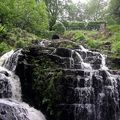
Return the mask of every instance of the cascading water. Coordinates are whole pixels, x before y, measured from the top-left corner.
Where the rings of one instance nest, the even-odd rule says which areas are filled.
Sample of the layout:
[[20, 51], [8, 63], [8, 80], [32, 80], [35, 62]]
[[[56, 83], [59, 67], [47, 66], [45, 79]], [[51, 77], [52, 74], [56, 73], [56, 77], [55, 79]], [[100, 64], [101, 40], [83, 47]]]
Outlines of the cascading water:
[[[18, 50], [14, 52], [13, 53], [13, 49], [11, 52], [8, 53], [11, 54], [7, 56], [10, 56], [6, 59], [5, 60], [3, 64], [2, 65], [3, 67], [9, 70], [14, 72], [15, 71], [18, 60], [19, 56], [21, 55], [21, 51], [23, 49], [21, 49], [19, 50]], [[7, 53], [6, 52], [6, 54], [7, 54]], [[4, 57], [4, 56], [3, 55], [3, 57]]]
[[14, 72], [16, 68], [19, 56], [21, 55], [21, 49], [14, 52], [13, 50], [3, 55], [0, 59], [0, 66], [1, 64], [0, 71], [0, 104], [0, 120], [45, 120], [45, 118], [41, 112], [36, 110], [25, 103], [22, 103], [21, 92], [21, 86], [19, 78]]
[[[109, 73], [109, 70], [105, 62], [105, 56], [101, 54], [98, 52], [93, 52], [86, 49], [82, 46], [81, 45], [79, 49], [72, 50], [68, 49], [62, 48], [57, 48], [53, 54], [54, 54], [63, 58], [68, 57], [73, 60], [74, 66], [72, 63], [72, 69], [71, 66], [71, 61], [69, 67], [63, 66], [64, 70], [64, 75], [65, 77], [61, 79], [60, 86], [62, 86], [62, 89], [65, 89], [64, 94], [61, 89], [61, 96], [62, 100], [60, 101], [59, 108], [60, 106], [59, 110], [61, 113], [61, 117], [60, 115], [59, 120], [110, 120], [120, 120], [120, 111], [119, 107], [120, 97], [120, 89], [119, 91], [120, 83], [120, 76], [118, 75], [113, 75]], [[63, 52], [63, 49], [64, 49], [65, 52]], [[59, 52], [62, 51], [61, 53]]]

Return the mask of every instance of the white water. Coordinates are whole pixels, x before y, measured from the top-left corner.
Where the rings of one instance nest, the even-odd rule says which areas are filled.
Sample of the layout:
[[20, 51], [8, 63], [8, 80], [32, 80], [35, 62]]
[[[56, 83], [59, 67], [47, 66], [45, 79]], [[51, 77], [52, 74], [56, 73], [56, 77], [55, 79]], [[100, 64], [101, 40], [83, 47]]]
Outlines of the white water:
[[12, 49], [11, 51], [6, 53], [2, 56], [0, 58], [0, 66], [2, 66], [5, 62], [6, 61], [7, 61], [14, 52]]
[[106, 57], [106, 56], [102, 54], [100, 54], [102, 58], [102, 60], [101, 69], [106, 70], [108, 70], [108, 67], [106, 65], [106, 59], [105, 61]]
[[[31, 108], [28, 104], [24, 103], [21, 103], [17, 101], [9, 99], [10, 100], [4, 99], [0, 99], [0, 104], [4, 104], [12, 107], [15, 107], [14, 110], [16, 109], [20, 109], [19, 110], [21, 109], [21, 113], [20, 112], [21, 116], [22, 116], [22, 115], [27, 117], [25, 118], [28, 118], [30, 120], [46, 120], [44, 116], [41, 112], [37, 110], [32, 107]], [[17, 120], [17, 118], [15, 119]], [[25, 112], [22, 112], [23, 111]]]
[[4, 67], [8, 69], [9, 70], [14, 72], [15, 71], [18, 60], [19, 56], [21, 55], [21, 51], [23, 49], [18, 50], [12, 53], [11, 55], [11, 51], [9, 54], [8, 52], [8, 58], [6, 59], [2, 65]]
[[0, 72], [7, 72], [8, 74], [8, 76], [4, 76], [8, 78], [6, 79], [8, 79], [10, 84], [11, 84], [11, 88], [12, 94], [11, 98], [16, 100], [21, 101], [22, 98], [20, 97], [22, 96], [21, 93], [21, 86], [19, 77], [12, 72], [3, 67], [0, 66]]
[[[108, 67], [106, 65], [106, 55], [101, 54], [97, 52], [94, 52], [90, 51], [82, 46], [83, 45], [78, 46], [81, 48], [77, 51], [82, 51], [86, 53], [87, 55], [87, 52], [91, 52], [95, 54], [100, 54], [102, 62], [101, 64], [101, 68], [100, 69], [104, 70], [108, 70]], [[90, 64], [88, 63], [86, 63], [82, 60], [82, 65], [84, 70], [84, 67], [86, 69], [90, 69], [91, 71], [92, 68]], [[80, 59], [81, 59], [83, 58], [79, 55], [78, 55]]]
[[[13, 50], [3, 55], [0, 59], [0, 71], [2, 74], [3, 75], [9, 80], [9, 84], [11, 85], [12, 96], [11, 97], [12, 100], [6, 100], [9, 98], [4, 99], [0, 99], [0, 104], [4, 104], [8, 106], [11, 106], [14, 110], [15, 112], [20, 110], [21, 108], [23, 112], [21, 114], [20, 112], [21, 116], [22, 116], [26, 117], [29, 120], [46, 120], [43, 114], [39, 111], [29, 106], [28, 104], [21, 102], [22, 100], [21, 95], [22, 97], [21, 90], [21, 85], [19, 77], [16, 75], [15, 75], [13, 71], [17, 68], [16, 67], [19, 55], [21, 55], [21, 50], [19, 50], [15, 52]], [[2, 109], [6, 111], [7, 111], [7, 108], [0, 108]], [[14, 115], [12, 116], [14, 116], [16, 120], [19, 119]], [[4, 75], [4, 73], [5, 72], [9, 75]], [[17, 102], [18, 100], [20, 102]], [[25, 109], [26, 111], [26, 112], [24, 111]], [[17, 113], [18, 114], [19, 116], [19, 113]], [[16, 99], [17, 101], [15, 101]], [[13, 112], [12, 114], [14, 114]]]

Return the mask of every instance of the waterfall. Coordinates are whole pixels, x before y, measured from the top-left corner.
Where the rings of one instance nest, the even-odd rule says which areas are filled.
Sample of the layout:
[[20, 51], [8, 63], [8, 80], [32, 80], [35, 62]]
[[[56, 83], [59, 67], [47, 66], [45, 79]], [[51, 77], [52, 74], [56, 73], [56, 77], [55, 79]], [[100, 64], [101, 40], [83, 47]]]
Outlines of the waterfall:
[[18, 76], [14, 74], [17, 64], [18, 60], [21, 54], [21, 49], [19, 50], [13, 51], [13, 50], [3, 55], [0, 59], [0, 93], [0, 120], [45, 120], [45, 118], [43, 114], [39, 111], [31, 107], [27, 104], [22, 102], [21, 87], [20, 80]]
[[[5, 54], [10, 54], [10, 55], [8, 55], [8, 58], [7, 57], [3, 64], [2, 65], [4, 68], [7, 68], [8, 70], [10, 70], [10, 71], [15, 71], [18, 59], [21, 54], [21, 51], [23, 49], [18, 50], [12, 53], [12, 51], [8, 53]], [[4, 55], [3, 55], [4, 58]], [[11, 53], [12, 53], [12, 54]]]
[[[120, 103], [120, 76], [118, 75], [114, 75], [109, 72], [109, 68], [106, 65], [106, 59], [105, 61], [106, 56], [98, 52], [94, 52], [84, 48], [83, 46], [80, 46], [79, 49], [69, 50], [71, 49], [65, 50], [67, 49], [63, 50], [65, 48], [57, 48], [55, 52], [52, 54], [55, 54], [63, 58], [63, 57], [67, 57], [74, 61], [71, 68], [71, 61], [70, 64], [64, 72], [64, 76], [67, 76], [61, 80], [65, 80], [60, 83], [63, 89], [65, 89], [64, 94], [61, 91], [61, 97], [62, 99], [60, 105], [61, 106], [59, 112], [60, 110], [61, 114], [60, 120], [64, 120], [62, 119], [69, 120], [120, 120], [120, 107], [119, 109]], [[59, 52], [62, 51], [62, 53]]]
[[0, 65], [1, 67], [4, 63], [4, 62], [8, 60], [10, 56], [14, 53], [14, 50], [10, 50], [12, 51], [6, 53], [2, 56], [1, 56], [0, 61]]

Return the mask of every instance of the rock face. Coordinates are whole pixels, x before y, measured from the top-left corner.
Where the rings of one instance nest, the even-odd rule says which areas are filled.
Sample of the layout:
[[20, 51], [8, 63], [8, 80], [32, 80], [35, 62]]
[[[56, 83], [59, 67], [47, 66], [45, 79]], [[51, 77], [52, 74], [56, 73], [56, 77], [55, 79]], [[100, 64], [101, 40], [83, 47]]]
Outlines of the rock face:
[[[33, 46], [23, 50], [23, 57], [19, 61], [16, 71], [17, 74], [21, 79], [22, 86], [24, 99], [33, 105], [39, 108], [41, 105], [49, 120], [119, 120], [120, 118], [120, 80], [120, 76], [115, 73], [109, 72], [110, 71], [107, 67], [105, 62], [105, 56], [97, 52], [93, 52], [86, 49], [81, 46], [75, 49], [58, 48], [48, 47], [46, 48], [37, 46]], [[26, 96], [28, 93], [32, 92], [26, 98]], [[28, 98], [32, 100], [28, 101]]]
[[15, 72], [18, 61], [18, 59], [20, 59], [21, 50], [13, 51], [13, 50], [3, 55], [0, 59], [0, 65], [1, 63], [0, 70], [0, 120], [45, 120], [45, 118], [41, 112], [31, 107], [27, 104], [22, 102], [21, 93], [21, 84], [19, 78], [14, 72]]
[[26, 104], [24, 103], [20, 103], [16, 101], [10, 100], [0, 99], [0, 120], [45, 120], [45, 117], [38, 111], [33, 108], [32, 108]]

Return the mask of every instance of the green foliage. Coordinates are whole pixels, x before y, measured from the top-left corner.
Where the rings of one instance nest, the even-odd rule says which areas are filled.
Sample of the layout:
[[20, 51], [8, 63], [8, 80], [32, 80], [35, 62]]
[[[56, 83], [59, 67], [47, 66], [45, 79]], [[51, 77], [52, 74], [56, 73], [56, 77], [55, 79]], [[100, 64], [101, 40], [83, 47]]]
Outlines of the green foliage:
[[107, 9], [106, 9], [108, 5], [109, 2], [106, 0], [89, 0], [86, 8], [86, 16], [88, 17], [85, 17], [89, 20], [87, 21], [100, 21], [103, 20], [101, 21], [105, 20], [107, 13]]
[[27, 44], [22, 40], [20, 40], [16, 42], [15, 45], [16, 48], [21, 48], [26, 47]]
[[110, 42], [116, 42], [120, 41], [120, 36], [119, 31], [118, 33], [114, 33], [113, 38], [112, 36], [112, 41]]
[[62, 21], [62, 22], [68, 31], [69, 30], [84, 30], [86, 25], [86, 23], [84, 22], [74, 22]]
[[40, 37], [43, 38], [51, 39], [54, 34], [56, 34], [56, 32], [54, 31], [45, 31], [40, 33]]
[[90, 48], [96, 48], [96, 49], [100, 48], [100, 47], [102, 43], [100, 41], [91, 39], [88, 39], [86, 42], [87, 46]]
[[120, 32], [120, 25], [116, 25], [118, 24], [114, 25], [110, 25], [107, 27], [109, 31], [115, 33], [116, 32]]
[[83, 22], [69, 22], [69, 26], [68, 26], [70, 30], [84, 30], [85, 28], [85, 24], [87, 23]]
[[0, 41], [5, 43], [5, 44], [14, 48], [14, 47], [18, 47], [16, 48], [20, 47], [24, 47], [32, 44], [33, 41], [40, 39], [41, 38], [39, 38], [35, 35], [31, 33], [29, 33], [25, 30], [23, 30], [19, 28], [13, 28], [9, 31], [5, 32], [5, 37], [1, 37], [4, 35], [2, 33], [2, 36], [0, 36], [1, 40], [0, 38]]
[[62, 1], [60, 0], [44, 0], [46, 4], [49, 18], [49, 30], [51, 31], [54, 24], [55, 24], [59, 14], [61, 10], [62, 6], [61, 7], [62, 3], [61, 5]]
[[78, 31], [77, 33], [76, 31], [73, 37], [73, 41], [80, 43], [78, 42], [83, 41], [85, 40], [85, 36], [80, 32]]
[[63, 34], [64, 33], [66, 29], [64, 25], [60, 22], [56, 22], [56, 23], [53, 27], [52, 29], [57, 33], [59, 34]]
[[99, 30], [101, 24], [107, 24], [104, 22], [89, 22], [86, 27], [87, 30]]
[[59, 67], [53, 62], [46, 56], [47, 57], [43, 56], [45, 57], [40, 57], [39, 60], [32, 60], [32, 64], [36, 66], [34, 67], [33, 72], [33, 82], [32, 86], [35, 96], [35, 102], [36, 102], [38, 107], [44, 106], [49, 115], [55, 115], [56, 109], [55, 111], [56, 105], [55, 107], [58, 98], [56, 97], [58, 96], [57, 91], [57, 83], [60, 78], [62, 74], [61, 70], [57, 68]]
[[1, 43], [0, 44], [0, 53], [3, 53], [8, 51], [12, 48], [5, 43], [3, 42]]
[[63, 36], [65, 39], [68, 39], [78, 43], [81, 41], [85, 41], [86, 39], [84, 33], [84, 31], [75, 30], [77, 31], [72, 30], [74, 31], [66, 31]]
[[0, 36], [2, 39], [6, 37], [7, 31], [5, 24], [4, 26], [0, 24]]
[[99, 22], [100, 21], [94, 22], [87, 22], [89, 23], [83, 22], [71, 22], [63, 21], [63, 23], [65, 26], [67, 30], [99, 30], [101, 24], [105, 24], [107, 23], [103, 21]]
[[112, 45], [112, 52], [115, 54], [120, 54], [120, 41], [116, 41], [118, 42], [114, 42]]
[[0, 16], [2, 25], [4, 25], [5, 24], [10, 26], [11, 25], [17, 27], [21, 27], [19, 28], [25, 29], [30, 32], [37, 33], [40, 31], [46, 31], [44, 30], [48, 29], [48, 18], [45, 4], [43, 0], [42, 0], [38, 3], [37, 4], [35, 0], [18, 0], [20, 1], [12, 0], [13, 1], [5, 0], [1, 0], [0, 3]]
[[116, 23], [120, 24], [120, 0], [111, 0], [110, 2], [109, 9], [110, 15], [115, 22], [116, 20]]

